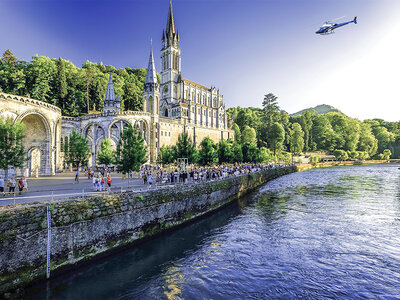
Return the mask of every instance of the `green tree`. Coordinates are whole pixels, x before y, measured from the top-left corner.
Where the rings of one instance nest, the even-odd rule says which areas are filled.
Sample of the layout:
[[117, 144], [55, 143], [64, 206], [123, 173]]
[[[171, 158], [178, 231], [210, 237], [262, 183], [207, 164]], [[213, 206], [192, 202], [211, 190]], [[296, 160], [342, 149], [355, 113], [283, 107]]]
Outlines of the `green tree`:
[[280, 110], [277, 100], [278, 99], [274, 94], [270, 93], [269, 93], [264, 96], [264, 99], [262, 103], [264, 112], [264, 120], [266, 123], [268, 128], [272, 126], [273, 123], [279, 120], [279, 116]]
[[10, 49], [7, 49], [3, 54], [3, 56], [1, 60], [2, 63], [8, 65], [16, 65], [16, 64], [18, 61], [17, 57], [14, 56]]
[[313, 146], [313, 150], [318, 150], [316, 149], [323, 150], [332, 151], [336, 148], [335, 139], [335, 133], [331, 125], [329, 120], [326, 115], [319, 115], [313, 120], [312, 135], [312, 140], [314, 144]]
[[218, 148], [217, 146], [218, 152], [218, 159], [219, 163], [233, 163], [234, 161], [234, 153], [232, 147], [233, 147], [233, 143], [232, 140], [227, 140], [225, 141], [223, 140], [218, 143]]
[[104, 139], [101, 144], [100, 147], [100, 151], [97, 155], [97, 161], [99, 164], [103, 164], [108, 167], [111, 164], [115, 161], [115, 157], [116, 153], [111, 147], [111, 140], [109, 139]]
[[255, 144], [252, 144], [248, 142], [246, 142], [242, 144], [243, 160], [245, 162], [256, 162], [259, 154], [259, 150]]
[[290, 138], [290, 150], [292, 154], [298, 155], [302, 153], [304, 146], [304, 133], [299, 123], [293, 123], [292, 126], [292, 130]]
[[24, 137], [24, 132], [25, 128], [24, 124], [18, 122], [14, 123], [14, 121], [10, 118], [5, 119], [0, 117], [0, 169], [5, 170], [6, 174], [6, 180], [8, 180], [8, 171], [9, 167], [22, 168], [24, 163], [25, 153], [22, 141]]
[[130, 126], [127, 127], [121, 134], [120, 139], [117, 146], [116, 155], [116, 163], [119, 171], [123, 173], [129, 173], [133, 171], [138, 172], [142, 164], [144, 164], [147, 160], [147, 150], [145, 145], [144, 140], [141, 134]]
[[320, 163], [321, 158], [318, 156], [312, 156], [309, 158], [309, 162], [314, 165], [316, 165], [319, 161]]
[[232, 146], [233, 157], [233, 161], [232, 162], [238, 163], [242, 163], [243, 161], [243, 152], [241, 144], [237, 143], [234, 143]]
[[70, 164], [74, 167], [79, 169], [79, 167], [88, 165], [90, 155], [90, 151], [88, 143], [88, 140], [84, 137], [78, 132], [73, 130], [69, 137], [68, 142], [64, 144], [64, 160], [66, 164]]
[[385, 160], [389, 160], [392, 154], [390, 150], [389, 149], [385, 149], [379, 156], [380, 159]]
[[337, 158], [336, 159], [341, 161], [346, 160], [348, 159], [348, 155], [346, 151], [339, 149], [337, 149], [333, 151], [333, 155]]
[[199, 156], [197, 149], [189, 138], [188, 134], [186, 132], [184, 133], [183, 133], [178, 136], [178, 140], [176, 144], [176, 158], [187, 158], [189, 163], [197, 163]]
[[391, 145], [395, 140], [395, 134], [391, 132], [388, 131], [386, 127], [380, 126], [373, 126], [372, 129], [375, 136], [378, 141], [378, 152], [379, 152], [383, 153], [384, 149], [389, 149]]
[[210, 165], [216, 163], [218, 163], [218, 153], [216, 149], [216, 147], [213, 141], [208, 137], [204, 138], [200, 144], [200, 148], [199, 153], [200, 163], [203, 165]]
[[[84, 69], [84, 75], [86, 90], [86, 96], [87, 110], [87, 114], [91, 108], [90, 105], [90, 90], [93, 83], [95, 73], [94, 68], [93, 68], [89, 66]], [[86, 64], [88, 62], [87, 60]]]
[[276, 122], [275, 121], [272, 125], [270, 130], [268, 134], [268, 139], [270, 147], [273, 151], [273, 152], [275, 156], [277, 151], [281, 151], [283, 147], [283, 143], [285, 139], [285, 131], [283, 127], [280, 123]]
[[376, 154], [378, 147], [378, 141], [375, 137], [372, 131], [371, 126], [370, 124], [363, 122], [360, 126], [360, 136], [358, 148], [360, 151], [364, 151], [368, 153], [368, 156], [372, 157]]
[[257, 140], [256, 133], [255, 129], [250, 127], [246, 125], [243, 130], [242, 133], [242, 143], [249, 143], [253, 145], [255, 145], [257, 144]]
[[235, 123], [233, 124], [231, 129], [234, 131], [234, 136], [235, 134], [234, 138], [236, 142], [241, 142], [241, 132], [239, 126]]
[[55, 98], [59, 101], [57, 101], [56, 105], [64, 111], [65, 107], [65, 99], [67, 95], [68, 92], [67, 87], [67, 83], [65, 71], [64, 62], [61, 58], [59, 58], [56, 63], [57, 67], [56, 84], [56, 93], [57, 97]]
[[246, 126], [256, 129], [254, 130], [258, 130], [261, 120], [260, 122], [260, 117], [258, 116], [256, 112], [249, 108], [240, 108], [238, 112], [236, 119], [234, 120], [235, 122], [239, 127], [242, 133], [242, 135], [245, 127]]
[[53, 104], [55, 104], [53, 100], [55, 97], [53, 91], [55, 90], [53, 86], [56, 72], [56, 66], [54, 61], [49, 58], [45, 56], [34, 56], [31, 63], [27, 67], [26, 73], [27, 75], [26, 82], [27, 88], [29, 93], [32, 98], [44, 101]]
[[313, 123], [313, 119], [315, 115], [315, 111], [305, 111], [300, 117], [300, 123], [302, 127], [304, 134], [304, 149], [307, 151], [311, 150], [310, 149], [311, 131]]
[[258, 163], [267, 163], [271, 160], [272, 156], [270, 150], [265, 147], [260, 147], [262, 148], [258, 148], [258, 150], [256, 153], [255, 162]]
[[158, 163], [163, 164], [170, 164], [174, 163], [176, 155], [176, 147], [174, 146], [165, 146], [163, 145], [160, 149], [158, 154], [157, 161]]

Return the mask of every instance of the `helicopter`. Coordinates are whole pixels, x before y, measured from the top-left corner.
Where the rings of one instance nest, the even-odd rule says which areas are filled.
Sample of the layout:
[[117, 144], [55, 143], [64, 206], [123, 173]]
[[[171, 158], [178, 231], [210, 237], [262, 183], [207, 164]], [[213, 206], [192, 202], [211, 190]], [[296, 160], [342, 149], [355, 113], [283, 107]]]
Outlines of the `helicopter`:
[[348, 24], [352, 23], [357, 24], [357, 16], [355, 16], [353, 20], [347, 22], [339, 23], [326, 22], [315, 32], [316, 34], [325, 35], [334, 33], [334, 31], [335, 29]]

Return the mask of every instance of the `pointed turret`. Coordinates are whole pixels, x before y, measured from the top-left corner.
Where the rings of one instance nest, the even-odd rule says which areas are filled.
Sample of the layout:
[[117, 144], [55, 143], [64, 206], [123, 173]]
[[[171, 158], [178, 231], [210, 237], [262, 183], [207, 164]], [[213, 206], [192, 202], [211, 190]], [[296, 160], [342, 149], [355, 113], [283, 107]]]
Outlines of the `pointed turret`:
[[156, 84], [157, 82], [156, 70], [155, 67], [153, 53], [152, 44], [152, 40], [151, 42], [151, 46], [149, 59], [147, 71], [146, 79], [145, 83], [147, 84], [149, 83]]
[[116, 100], [113, 84], [111, 72], [110, 74], [108, 83], [105, 97], [104, 101], [104, 105], [103, 112], [115, 111], [116, 112], [120, 111], [120, 100], [118, 96]]
[[115, 94], [113, 85], [112, 76], [110, 72], [107, 88], [105, 99], [105, 101], [110, 100], [115, 100]]
[[152, 40], [151, 43], [149, 59], [146, 78], [143, 89], [143, 111], [150, 113], [153, 115], [159, 115], [158, 106], [159, 108], [160, 91], [155, 67], [154, 60], [152, 45]]

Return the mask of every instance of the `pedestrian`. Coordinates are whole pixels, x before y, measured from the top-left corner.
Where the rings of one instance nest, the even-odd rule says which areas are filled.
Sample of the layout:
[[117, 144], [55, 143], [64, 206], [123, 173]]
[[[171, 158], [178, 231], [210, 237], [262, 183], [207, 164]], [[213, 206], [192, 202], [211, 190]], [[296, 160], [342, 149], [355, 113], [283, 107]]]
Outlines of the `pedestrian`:
[[93, 187], [93, 191], [97, 190], [97, 179], [95, 176], [92, 180]]
[[105, 184], [104, 176], [102, 174], [100, 181], [101, 187], [101, 191], [104, 190]]
[[153, 182], [153, 177], [150, 171], [148, 178], [147, 179], [148, 184], [151, 186]]
[[91, 177], [91, 169], [89, 168], [87, 172], [88, 175], [88, 179], [92, 178]]
[[111, 186], [112, 180], [110, 174], [108, 174], [107, 178], [108, 192], [112, 191], [111, 190]]
[[1, 176], [0, 178], [0, 193], [3, 193], [3, 197], [5, 195], [4, 192], [4, 180]]
[[77, 168], [75, 175], [75, 180], [76, 184], [79, 184], [79, 171]]
[[19, 195], [21, 195], [24, 187], [22, 177], [18, 180], [18, 183]]
[[9, 191], [9, 193], [13, 192], [14, 194], [15, 190], [16, 182], [13, 176], [8, 183]]
[[25, 191], [28, 192], [28, 186], [26, 177], [22, 177], [22, 179]]

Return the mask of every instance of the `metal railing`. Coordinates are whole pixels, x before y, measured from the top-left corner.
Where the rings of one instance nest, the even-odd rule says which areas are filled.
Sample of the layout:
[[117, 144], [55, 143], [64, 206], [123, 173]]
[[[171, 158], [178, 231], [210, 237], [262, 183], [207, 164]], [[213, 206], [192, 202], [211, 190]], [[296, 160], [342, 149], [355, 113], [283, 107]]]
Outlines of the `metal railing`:
[[[273, 168], [267, 169], [266, 168], [251, 172], [237, 175], [228, 173], [227, 175], [214, 178], [203, 179], [199, 179], [196, 181], [192, 178], [187, 178], [187, 181], [182, 182], [182, 181], [162, 183], [156, 183], [151, 185], [135, 186], [118, 185], [108, 189], [108, 187], [99, 187], [100, 190], [89, 190], [95, 188], [90, 188], [82, 189], [82, 191], [70, 193], [54, 193], [58, 190], [28, 192], [31, 193], [40, 193], [47, 192], [50, 194], [42, 195], [34, 195], [22, 196], [19, 191], [9, 192], [3, 192], [4, 198], [0, 197], [0, 206], [7, 205], [12, 205], [10, 204], [4, 204], [1, 202], [11, 201], [13, 205], [25, 203], [31, 203], [38, 202], [34, 200], [44, 199], [44, 202], [49, 201], [53, 201], [56, 199], [68, 199], [74, 197], [84, 198], [88, 196], [104, 195], [128, 192], [142, 193], [152, 191], [173, 188], [177, 186], [184, 186], [197, 185], [203, 183], [216, 181], [243, 176], [264, 171], [281, 167], [277, 167]], [[5, 197], [7, 194], [11, 197]]]

